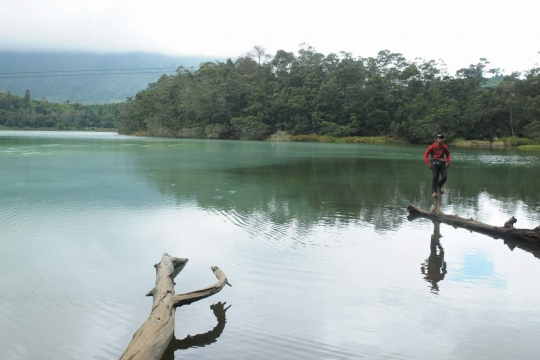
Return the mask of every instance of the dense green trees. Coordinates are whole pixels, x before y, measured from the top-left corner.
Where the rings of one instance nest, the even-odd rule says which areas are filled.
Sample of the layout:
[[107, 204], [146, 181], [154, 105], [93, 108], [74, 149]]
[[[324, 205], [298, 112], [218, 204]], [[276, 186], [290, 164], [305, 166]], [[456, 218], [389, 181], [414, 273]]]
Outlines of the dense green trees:
[[31, 100], [30, 90], [26, 90], [25, 98], [10, 94], [9, 90], [7, 93], [0, 93], [0, 127], [15, 129], [29, 129], [74, 130], [96, 129], [103, 128], [112, 129], [116, 127], [116, 105], [110, 104], [104, 105], [61, 104], [48, 102], [43, 98], [39, 101]]
[[373, 58], [354, 58], [348, 53], [324, 55], [303, 43], [297, 55], [280, 49], [271, 59], [260, 46], [234, 61], [204, 63], [194, 72], [179, 67], [176, 75], [161, 77], [158, 81], [128, 100], [120, 112], [119, 130], [123, 133], [146, 132], [155, 136], [217, 138], [261, 139], [279, 130], [294, 134], [313, 134], [337, 136], [392, 136], [405, 138], [412, 142], [429, 142], [435, 133], [443, 132], [451, 138], [460, 137], [467, 139], [490, 139], [501, 137], [534, 135], [538, 133], [540, 117], [540, 68], [529, 70], [522, 76], [516, 73], [505, 77], [495, 86], [488, 84], [488, 73], [499, 77], [499, 69], [487, 69], [489, 63], [486, 59], [457, 71], [456, 76], [450, 76], [446, 71], [444, 64], [433, 61], [408, 61], [402, 55], [385, 50]]

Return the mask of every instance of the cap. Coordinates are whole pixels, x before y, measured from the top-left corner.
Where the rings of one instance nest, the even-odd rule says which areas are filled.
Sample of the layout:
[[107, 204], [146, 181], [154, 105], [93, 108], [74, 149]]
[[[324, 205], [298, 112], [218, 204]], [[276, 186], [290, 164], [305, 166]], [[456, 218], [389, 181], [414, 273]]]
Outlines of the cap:
[[440, 138], [443, 139], [444, 139], [444, 135], [442, 134], [438, 134], [437, 136], [436, 134], [436, 139]]

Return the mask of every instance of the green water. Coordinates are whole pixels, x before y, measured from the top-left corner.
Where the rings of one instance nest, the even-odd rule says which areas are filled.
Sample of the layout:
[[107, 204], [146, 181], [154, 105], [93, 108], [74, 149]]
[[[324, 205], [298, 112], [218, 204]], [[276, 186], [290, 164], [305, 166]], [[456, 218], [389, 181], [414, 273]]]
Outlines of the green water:
[[[225, 271], [233, 287], [177, 311], [176, 338], [206, 333], [207, 344], [184, 342], [175, 353], [176, 358], [218, 359], [354, 359], [358, 358], [443, 359], [536, 359], [536, 340], [540, 335], [539, 250], [519, 248], [482, 235], [441, 224], [439, 241], [432, 241], [433, 224], [426, 219], [408, 220], [405, 208], [409, 203], [430, 209], [430, 172], [421, 159], [426, 146], [286, 143], [135, 138], [109, 133], [0, 132], [0, 359], [117, 359], [150, 312], [151, 300], [143, 295], [154, 286], [154, 265], [164, 252], [191, 260], [176, 280], [176, 293], [187, 292], [212, 284], [215, 280], [209, 266], [217, 265]], [[540, 224], [540, 192], [536, 191], [540, 170], [540, 152], [511, 150], [451, 149], [453, 158], [443, 201], [443, 211], [501, 226], [512, 214], [518, 219], [516, 227], [533, 228]], [[226, 301], [226, 324], [217, 322], [210, 305]]]

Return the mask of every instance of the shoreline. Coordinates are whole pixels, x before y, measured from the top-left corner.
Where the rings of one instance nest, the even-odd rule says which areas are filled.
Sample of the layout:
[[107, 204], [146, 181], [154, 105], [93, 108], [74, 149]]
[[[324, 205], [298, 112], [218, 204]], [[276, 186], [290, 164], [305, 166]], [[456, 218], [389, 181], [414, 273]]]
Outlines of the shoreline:
[[[390, 144], [413, 145], [405, 139], [386, 136], [358, 136], [336, 137], [325, 135], [310, 134], [306, 135], [294, 135], [283, 132], [279, 132], [269, 136], [263, 140], [253, 140], [256, 141], [281, 142], [300, 142], [323, 143], [350, 144], [379, 144], [381, 145]], [[505, 149], [540, 150], [540, 145], [531, 139], [514, 137], [514, 138], [497, 139], [493, 141], [483, 140], [466, 140], [459, 137], [446, 144], [450, 146], [469, 148], [484, 148]], [[74, 129], [26, 128], [12, 128], [0, 126], [0, 131], [42, 131], [46, 132], [63, 131], [102, 132], [116, 132], [120, 134], [116, 128], [96, 128]], [[142, 137], [154, 137], [148, 132], [137, 131], [133, 133], [123, 135]], [[417, 145], [425, 145], [430, 143], [420, 143]], [[238, 139], [228, 139], [232, 141]]]
[[118, 132], [117, 128], [95, 128], [91, 127], [82, 129], [66, 128], [62, 129], [54, 128], [12, 128], [8, 127], [0, 126], [0, 131], [34, 131], [53, 132], [57, 131], [59, 132], [72, 131], [77, 132], [75, 131], [82, 132]]

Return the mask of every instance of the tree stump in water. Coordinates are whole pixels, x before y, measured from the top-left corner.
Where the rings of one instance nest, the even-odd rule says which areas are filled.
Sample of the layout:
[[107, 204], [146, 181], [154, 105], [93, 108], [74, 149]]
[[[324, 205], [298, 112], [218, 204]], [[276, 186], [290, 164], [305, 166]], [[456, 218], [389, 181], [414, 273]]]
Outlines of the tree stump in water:
[[438, 196], [434, 197], [434, 207], [431, 212], [432, 214], [437, 215], [444, 215], [440, 207], [442, 193], [440, 187], [437, 187], [437, 195]]
[[127, 348], [120, 358], [124, 360], [137, 360], [135, 359], [160, 360], [174, 336], [175, 312], [177, 307], [190, 304], [219, 292], [228, 283], [226, 275], [216, 266], [211, 267], [218, 280], [215, 284], [199, 290], [184, 294], [175, 295], [173, 278], [184, 268], [189, 260], [185, 258], [175, 258], [165, 253], [159, 263], [155, 265], [156, 271], [156, 286], [145, 295], [153, 297], [153, 305], [149, 317], [135, 334]]

